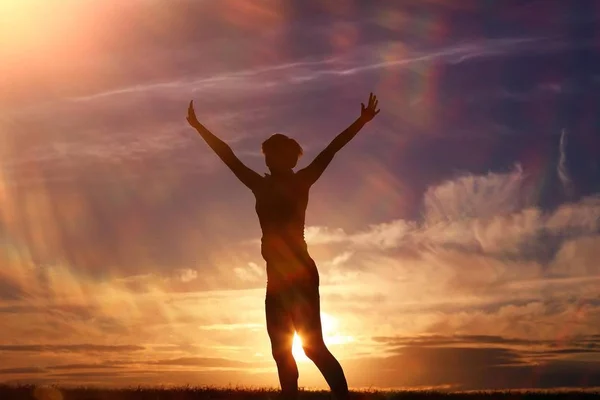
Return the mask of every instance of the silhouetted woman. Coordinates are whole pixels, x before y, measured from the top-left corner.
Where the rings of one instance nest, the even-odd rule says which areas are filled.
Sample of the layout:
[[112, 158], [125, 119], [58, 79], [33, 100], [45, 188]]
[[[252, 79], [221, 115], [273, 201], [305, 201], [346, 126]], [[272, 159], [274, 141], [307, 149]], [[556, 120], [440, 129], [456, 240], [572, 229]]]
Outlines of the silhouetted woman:
[[305, 354], [320, 370], [337, 399], [348, 399], [348, 386], [341, 366], [327, 348], [323, 340], [320, 313], [319, 277], [316, 265], [308, 253], [304, 235], [305, 216], [310, 188], [317, 180], [332, 160], [335, 154], [355, 136], [363, 126], [378, 114], [376, 97], [371, 92], [367, 107], [361, 103], [361, 115], [345, 130], [336, 137], [307, 167], [296, 172], [292, 171], [302, 153], [302, 147], [294, 140], [282, 134], [274, 134], [261, 145], [270, 174], [260, 175], [242, 163], [227, 144], [208, 131], [196, 118], [192, 101], [189, 106], [187, 120], [244, 185], [252, 191], [256, 200], [255, 207], [262, 231], [261, 254], [266, 262], [267, 282], [265, 305], [267, 330], [270, 338], [273, 356], [276, 363], [283, 397], [287, 399], [296, 399], [298, 389], [298, 369], [292, 354], [292, 344], [295, 331], [301, 337]]

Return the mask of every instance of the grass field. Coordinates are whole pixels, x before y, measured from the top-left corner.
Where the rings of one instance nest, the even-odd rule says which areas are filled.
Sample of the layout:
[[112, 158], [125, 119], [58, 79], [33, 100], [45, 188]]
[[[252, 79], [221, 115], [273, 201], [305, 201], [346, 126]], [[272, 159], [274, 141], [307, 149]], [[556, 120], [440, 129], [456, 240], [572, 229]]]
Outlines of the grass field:
[[[168, 400], [203, 399], [243, 400], [250, 399], [259, 400], [278, 399], [278, 392], [273, 389], [227, 389], [198, 387], [164, 388], [139, 388], [117, 389], [81, 388], [63, 388], [56, 386], [45, 387], [29, 386], [0, 386], [0, 399], [7, 400], [111, 400]], [[352, 393], [352, 399], [379, 400], [407, 399], [414, 400], [433, 400], [437, 399], [452, 400], [464, 399], [469, 400], [481, 399], [486, 400], [509, 400], [513, 399], [544, 400], [550, 400], [567, 399], [571, 400], [600, 399], [600, 391], [563, 390], [561, 391], [496, 391], [462, 392], [410, 391], [391, 392], [387, 391], [365, 391]], [[331, 399], [328, 391], [303, 391], [299, 399], [312, 400]]]

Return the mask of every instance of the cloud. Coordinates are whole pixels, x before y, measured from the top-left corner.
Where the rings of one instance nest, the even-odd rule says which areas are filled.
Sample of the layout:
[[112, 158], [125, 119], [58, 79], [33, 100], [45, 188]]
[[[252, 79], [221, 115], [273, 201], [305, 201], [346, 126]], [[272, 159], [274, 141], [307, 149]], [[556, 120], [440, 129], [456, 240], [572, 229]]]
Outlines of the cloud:
[[178, 271], [179, 277], [180, 280], [185, 283], [188, 282], [195, 280], [198, 276], [198, 272], [195, 270], [189, 269], [183, 269]]
[[[6, 171], [5, 184], [12, 185], [30, 185], [50, 180], [62, 180], [71, 181], [77, 177], [79, 168], [88, 168], [92, 171], [100, 165], [107, 167], [112, 165], [127, 170], [120, 179], [126, 181], [139, 176], [133, 165], [166, 157], [175, 153], [189, 153], [184, 150], [197, 139], [192, 135], [177, 134], [184, 127], [182, 123], [174, 126], [169, 124], [162, 126], [162, 128], [154, 127], [152, 135], [142, 135], [130, 134], [117, 137], [113, 134], [107, 136], [100, 132], [84, 132], [80, 135], [69, 139], [59, 138], [52, 143], [42, 140], [39, 144], [31, 146], [5, 157], [3, 164]], [[186, 166], [188, 171], [204, 173], [210, 172], [216, 164], [212, 158], [192, 159], [189, 154], [176, 160], [173, 164]], [[136, 130], [140, 132], [146, 130], [140, 125]], [[12, 132], [18, 132], [19, 128], [13, 128]]]
[[[352, 377], [363, 384], [382, 384], [393, 376], [398, 387], [424, 385], [428, 382], [433, 385], [446, 385], [458, 390], [524, 388], [595, 387], [600, 381], [599, 367], [600, 357], [586, 361], [565, 360], [564, 356], [599, 352], [597, 337], [593, 335], [566, 337], [553, 340], [538, 340], [527, 338], [515, 338], [492, 335], [422, 335], [406, 337], [374, 337], [375, 341], [388, 349], [386, 356], [347, 360], [345, 364]], [[362, 371], [369, 371], [371, 365], [386, 373], [387, 377], [374, 374], [359, 375], [357, 372], [360, 365]]]
[[[76, 380], [80, 380], [79, 378], [87, 379], [100, 378], [112, 378], [111, 380], [115, 378], [123, 378], [127, 377], [127, 374], [124, 374], [123, 371], [87, 371], [85, 372], [68, 372], [54, 373], [50, 376], [54, 379], [63, 377], [69, 379], [73, 378]], [[149, 371], [139, 370], [134, 374], [139, 375], [143, 375], [148, 373], [153, 374], [159, 373], [155, 371]]]
[[424, 211], [426, 223], [431, 224], [476, 218], [483, 220], [512, 213], [524, 208], [527, 199], [522, 197], [527, 195], [524, 171], [520, 165], [516, 165], [510, 173], [495, 173], [491, 172], [486, 175], [465, 174], [456, 178], [428, 188], [424, 195]]
[[429, 348], [407, 347], [399, 354], [383, 358], [374, 358], [345, 362], [348, 373], [348, 379], [360, 386], [371, 385], [389, 387], [389, 382], [395, 382], [393, 387], [436, 386], [445, 385], [455, 390], [488, 390], [540, 388], [569, 388], [597, 387], [600, 383], [599, 362], [563, 361], [554, 361], [541, 364], [528, 364], [521, 361], [518, 353], [506, 349], [490, 348]]
[[94, 100], [109, 97], [134, 94], [146, 94], [150, 92], [158, 92], [164, 95], [170, 93], [179, 93], [183, 90], [199, 93], [225, 90], [238, 91], [242, 92], [278, 86], [284, 83], [276, 80], [264, 80], [273, 77], [275, 73], [279, 73], [330, 64], [336, 60], [335, 58], [313, 61], [300, 61], [268, 66], [262, 66], [254, 68], [236, 71], [226, 72], [204, 77], [199, 77], [173, 81], [140, 85], [102, 92], [85, 96], [70, 98], [68, 100], [77, 102]]
[[409, 251], [440, 249], [452, 249], [506, 259], [539, 261], [546, 264], [572, 239], [590, 240], [600, 233], [600, 202], [597, 196], [586, 197], [577, 202], [563, 204], [553, 211], [546, 212], [536, 207], [530, 196], [532, 188], [520, 166], [507, 173], [492, 173], [481, 175], [466, 174], [430, 187], [425, 192], [423, 200], [424, 212], [421, 222], [400, 219], [370, 226], [366, 230], [350, 233], [343, 230], [316, 226], [307, 227], [305, 236], [308, 243], [315, 246], [322, 245], [343, 244], [357, 248], [377, 250], [403, 249]]
[[[411, 337], [396, 346], [430, 347], [437, 345], [468, 347], [504, 347], [529, 360], [554, 360], [560, 356], [578, 357], [583, 354], [595, 357], [593, 334], [600, 319], [600, 307], [596, 289], [600, 273], [595, 262], [600, 234], [600, 204], [595, 196], [564, 204], [553, 210], [543, 211], [529, 196], [531, 182], [520, 166], [505, 173], [465, 174], [429, 187], [423, 200], [429, 202], [420, 221], [399, 219], [369, 226], [357, 231], [319, 227], [308, 228], [306, 237], [315, 254], [322, 247], [335, 247], [337, 254], [352, 250], [352, 260], [338, 269], [322, 268], [322, 274], [336, 278], [325, 283], [345, 284], [345, 292], [361, 297], [355, 302], [333, 286], [323, 288], [323, 303], [329, 310], [335, 309], [347, 328], [360, 325], [360, 318], [354, 317], [368, 312], [370, 316], [369, 330], [386, 331], [381, 326], [388, 326]], [[379, 354], [382, 350], [372, 346], [370, 354]], [[539, 346], [537, 352], [528, 352], [530, 346]], [[433, 336], [419, 339], [418, 334]]]
[[85, 364], [82, 363], [78, 364], [66, 364], [47, 366], [46, 369], [49, 370], [69, 370], [90, 369], [115, 369], [124, 368], [124, 365], [121, 365], [113, 363], [107, 363]]
[[529, 338], [505, 337], [498, 335], [422, 335], [413, 337], [403, 337], [399, 336], [389, 337], [372, 337], [374, 341], [385, 345], [394, 351], [400, 351], [405, 347], [475, 347], [495, 345], [517, 351], [521, 354], [526, 353], [528, 357], [534, 355], [539, 356], [553, 354], [567, 354], [581, 352], [591, 352], [600, 353], [600, 339], [595, 335], [587, 335], [564, 337], [555, 340]]
[[110, 345], [88, 344], [66, 344], [62, 345], [0, 345], [0, 351], [7, 352], [77, 352], [101, 353], [110, 352], [125, 352], [140, 351], [144, 350], [144, 347], [136, 345]]
[[158, 365], [181, 366], [207, 367], [214, 368], [247, 368], [249, 364], [241, 361], [218, 358], [189, 357], [188, 357], [183, 358], [167, 359], [149, 362], [150, 365]]
[[262, 282], [265, 277], [265, 273], [264, 268], [262, 268], [253, 262], [249, 262], [246, 267], [237, 267], [233, 268], [234, 274], [241, 280], [247, 282]]
[[557, 173], [563, 188], [570, 197], [573, 193], [573, 184], [568, 170], [567, 163], [567, 156], [566, 152], [567, 144], [567, 134], [566, 130], [562, 130], [560, 138], [560, 144], [559, 148], [560, 152], [560, 156], [557, 168]]
[[376, 61], [380, 48], [386, 48], [395, 43], [384, 42], [376, 45], [355, 46], [348, 55], [311, 60], [300, 60], [225, 72], [208, 75], [182, 78], [170, 81], [137, 84], [133, 86], [118, 88], [66, 99], [75, 102], [87, 102], [127, 96], [146, 96], [156, 94], [165, 97], [172, 97], [184, 90], [196, 95], [216, 93], [226, 91], [230, 93], [245, 94], [258, 90], [290, 90], [297, 84], [305, 85], [313, 81], [335, 77], [345, 77], [375, 70], [403, 67], [418, 63], [437, 61], [455, 64], [478, 58], [500, 57], [509, 54], [525, 52], [534, 48], [538, 51], [556, 51], [557, 42], [544, 38], [504, 38], [500, 39], [476, 40], [470, 42], [454, 44], [449, 46], [431, 50], [414, 50], [398, 58]]
[[44, 370], [40, 368], [32, 367], [25, 367], [23, 368], [8, 368], [0, 369], [0, 374], [34, 374], [44, 372]]
[[0, 282], [0, 300], [17, 300], [23, 297], [25, 293], [15, 282], [8, 280], [9, 276], [0, 275], [3, 279]]

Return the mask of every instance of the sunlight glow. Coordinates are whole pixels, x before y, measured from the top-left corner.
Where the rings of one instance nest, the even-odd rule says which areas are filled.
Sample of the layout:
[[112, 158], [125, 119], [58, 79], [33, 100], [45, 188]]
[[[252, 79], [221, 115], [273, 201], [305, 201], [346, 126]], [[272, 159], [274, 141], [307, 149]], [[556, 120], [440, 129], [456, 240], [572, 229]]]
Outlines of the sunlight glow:
[[[321, 317], [322, 329], [325, 343], [329, 346], [350, 343], [355, 339], [351, 336], [340, 335], [336, 330], [338, 324], [336, 319], [328, 314], [324, 313], [321, 313]], [[304, 362], [309, 361], [308, 357], [306, 356], [302, 347], [302, 338], [296, 333], [293, 340], [292, 351], [293, 355], [297, 362]]]
[[294, 334], [292, 352], [294, 359], [298, 362], [302, 362], [309, 361], [309, 360], [305, 354], [302, 347], [302, 341], [298, 334]]
[[82, 35], [74, 36], [69, 34], [69, 29], [75, 27], [83, 29], [84, 25], [77, 22], [83, 11], [90, 8], [85, 3], [72, 0], [66, 0], [60, 3], [52, 3], [39, 0], [2, 0], [0, 5], [0, 41], [3, 49], [19, 53], [31, 51], [49, 51], [56, 52], [60, 48], [72, 46], [62, 46], [61, 42], [69, 38], [72, 42]]

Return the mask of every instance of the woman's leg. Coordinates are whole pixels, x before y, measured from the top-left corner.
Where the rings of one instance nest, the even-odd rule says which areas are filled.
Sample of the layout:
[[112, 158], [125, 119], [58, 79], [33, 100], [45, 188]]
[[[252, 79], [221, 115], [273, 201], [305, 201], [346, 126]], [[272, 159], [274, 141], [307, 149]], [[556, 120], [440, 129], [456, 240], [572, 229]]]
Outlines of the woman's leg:
[[291, 316], [286, 310], [284, 302], [285, 301], [284, 294], [280, 293], [273, 293], [267, 290], [265, 304], [267, 331], [271, 342], [272, 354], [277, 366], [279, 378], [282, 394], [282, 398], [293, 400], [297, 398], [298, 390], [298, 371], [296, 363], [292, 353], [292, 347], [294, 334], [295, 330]]
[[314, 285], [300, 291], [301, 294], [297, 297], [293, 315], [295, 327], [302, 340], [303, 345], [303, 349], [307, 357], [312, 360], [323, 375], [335, 397], [340, 400], [345, 400], [349, 398], [348, 385], [342, 367], [326, 346], [323, 339], [320, 312], [320, 300], [318, 286]]

